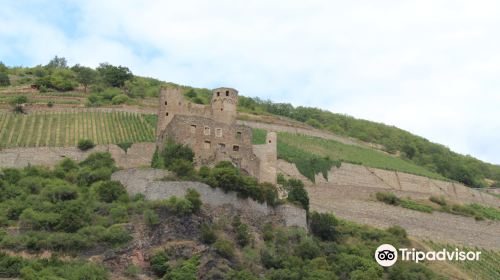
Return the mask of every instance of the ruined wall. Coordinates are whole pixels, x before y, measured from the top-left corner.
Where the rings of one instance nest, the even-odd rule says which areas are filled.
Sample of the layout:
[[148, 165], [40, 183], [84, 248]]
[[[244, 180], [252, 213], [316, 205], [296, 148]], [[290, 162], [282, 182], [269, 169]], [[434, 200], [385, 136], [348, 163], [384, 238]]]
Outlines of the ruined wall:
[[36, 165], [53, 166], [65, 158], [70, 158], [76, 161], [80, 161], [86, 158], [90, 153], [97, 152], [109, 152], [115, 160], [117, 165], [123, 168], [127, 168], [143, 166], [149, 166], [155, 149], [155, 143], [135, 143], [128, 150], [127, 154], [120, 148], [114, 144], [106, 145], [98, 145], [94, 148], [87, 151], [81, 151], [75, 147], [49, 147], [27, 148], [12, 148], [0, 150], [0, 168], [7, 167], [21, 168], [30, 165]]
[[245, 199], [239, 198], [235, 192], [225, 192], [218, 188], [213, 188], [205, 184], [199, 182], [159, 181], [157, 180], [165, 175], [164, 171], [152, 169], [129, 169], [115, 172], [111, 179], [119, 181], [124, 185], [131, 194], [135, 194], [139, 192], [144, 193], [147, 200], [154, 200], [167, 199], [172, 196], [183, 197], [186, 193], [188, 188], [192, 188], [199, 192], [201, 199], [204, 203], [214, 207], [220, 207], [226, 205], [231, 205], [236, 209], [258, 218], [275, 215], [277, 220], [285, 226], [297, 226], [307, 228], [306, 211], [293, 205], [281, 205], [275, 208], [267, 206], [266, 203], [259, 203], [251, 199]]
[[163, 139], [171, 138], [176, 142], [186, 144], [195, 152], [195, 160], [197, 165], [210, 165], [223, 160], [227, 160], [232, 162], [250, 175], [259, 178], [259, 159], [253, 154], [251, 142], [252, 137], [252, 133], [251, 129], [245, 126], [235, 125], [229, 125], [225, 123], [218, 122], [210, 118], [205, 118], [194, 116], [186, 116], [178, 115], [169, 123], [162, 136]]
[[256, 156], [260, 159], [259, 174], [259, 182], [268, 182], [276, 185], [277, 171], [276, 167], [277, 165], [277, 134], [274, 132], [268, 132], [266, 138], [266, 143], [261, 145], [253, 145], [253, 151]]

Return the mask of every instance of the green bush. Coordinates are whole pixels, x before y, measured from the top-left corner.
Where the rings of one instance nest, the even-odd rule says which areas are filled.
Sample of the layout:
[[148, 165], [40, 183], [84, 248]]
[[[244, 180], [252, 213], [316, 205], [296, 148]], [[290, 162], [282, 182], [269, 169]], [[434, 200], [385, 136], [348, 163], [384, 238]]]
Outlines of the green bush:
[[117, 105], [126, 103], [130, 100], [128, 96], [124, 94], [120, 94], [113, 97], [111, 101], [113, 105]]
[[92, 218], [91, 214], [89, 210], [83, 202], [79, 201], [69, 201], [62, 204], [58, 210], [60, 214], [59, 220], [56, 229], [66, 232], [75, 232], [84, 227], [90, 224]]
[[147, 209], [146, 208], [143, 215], [147, 225], [152, 228], [157, 226], [160, 222], [159, 217], [153, 210]]
[[96, 194], [98, 199], [101, 201], [108, 203], [118, 200], [120, 197], [128, 195], [125, 188], [120, 182], [116, 181], [101, 181], [103, 182], [98, 182], [93, 185], [92, 188], [93, 190]]
[[164, 279], [173, 280], [196, 280], [197, 278], [197, 274], [199, 262], [199, 257], [195, 256], [190, 259], [185, 261], [180, 265], [179, 266], [174, 268], [165, 275]]
[[216, 240], [217, 238], [216, 233], [213, 227], [208, 225], [209, 224], [202, 224], [200, 228], [200, 240], [205, 244], [209, 245], [213, 244]]
[[294, 184], [290, 185], [287, 199], [292, 202], [296, 202], [300, 204], [302, 208], [306, 210], [307, 211], [309, 211], [309, 199], [308, 194], [303, 185], [301, 181], [297, 181], [301, 184], [297, 184], [294, 180]]
[[431, 213], [433, 212], [433, 208], [427, 205], [420, 203], [417, 202], [410, 199], [401, 199], [400, 201], [400, 205], [405, 208], [418, 211], [427, 213]]
[[232, 224], [233, 229], [235, 233], [236, 241], [239, 246], [243, 247], [249, 244], [251, 240], [251, 235], [249, 231], [249, 229], [247, 225], [241, 222], [239, 216], [234, 216]]
[[77, 146], [80, 150], [85, 151], [86, 151], [95, 147], [95, 145], [92, 140], [88, 139], [80, 139]]
[[399, 205], [400, 201], [400, 200], [395, 194], [388, 192], [377, 192], [376, 195], [376, 199], [387, 204], [394, 205]]
[[214, 248], [219, 255], [223, 257], [228, 259], [232, 259], [234, 256], [235, 249], [234, 244], [230, 241], [226, 239], [221, 238], [216, 241], [213, 245]]
[[193, 213], [196, 213], [200, 211], [202, 204], [202, 202], [200, 198], [200, 194], [194, 189], [190, 188], [189, 187], [184, 198], [191, 202], [192, 208]]
[[168, 169], [173, 172], [179, 177], [188, 179], [194, 177], [195, 172], [194, 168], [193, 163], [183, 159], [176, 159], [169, 165]]
[[116, 145], [119, 147], [127, 154], [128, 149], [133, 145], [133, 143], [128, 141], [124, 142], [121, 142]]
[[157, 277], [162, 277], [171, 270], [170, 269], [170, 268], [167, 262], [168, 262], [169, 259], [167, 255], [164, 251], [160, 251], [151, 256], [150, 261], [150, 265], [153, 272]]
[[168, 168], [172, 165], [175, 160], [184, 160], [189, 162], [193, 162], [194, 158], [194, 153], [191, 148], [190, 148], [186, 145], [178, 144], [174, 142], [170, 139], [168, 139], [166, 143], [165, 147], [162, 153], [162, 157], [164, 162], [164, 166]]
[[9, 86], [10, 84], [10, 80], [7, 74], [3, 72], [0, 72], [0, 86]]
[[327, 213], [323, 213], [313, 212], [310, 217], [310, 228], [312, 233], [323, 240], [330, 241], [336, 241], [338, 234], [337, 228], [338, 222], [334, 215]]
[[193, 211], [193, 206], [190, 201], [184, 198], [179, 198], [175, 196], [173, 196], [166, 200], [160, 202], [160, 207], [165, 208], [169, 211], [176, 215], [182, 215], [180, 216], [191, 214]]

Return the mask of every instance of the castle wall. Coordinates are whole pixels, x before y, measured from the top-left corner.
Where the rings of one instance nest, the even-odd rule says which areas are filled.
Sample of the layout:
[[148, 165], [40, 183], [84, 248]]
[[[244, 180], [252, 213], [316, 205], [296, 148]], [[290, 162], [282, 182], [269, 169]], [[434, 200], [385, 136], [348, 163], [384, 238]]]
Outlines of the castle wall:
[[188, 145], [195, 153], [195, 161], [197, 165], [210, 165], [222, 160], [227, 160], [232, 162], [245, 171], [250, 175], [258, 178], [259, 174], [259, 166], [260, 160], [253, 154], [251, 142], [252, 136], [252, 132], [249, 127], [237, 125], [230, 125], [216, 121], [212, 119], [193, 116], [184, 116], [178, 115], [169, 123], [162, 136], [163, 139], [171, 138], [176, 142]]
[[253, 145], [253, 151], [256, 156], [260, 159], [259, 174], [259, 182], [266, 182], [276, 184], [277, 173], [276, 169], [277, 163], [277, 134], [274, 132], [268, 132], [266, 138], [266, 143], [261, 145]]

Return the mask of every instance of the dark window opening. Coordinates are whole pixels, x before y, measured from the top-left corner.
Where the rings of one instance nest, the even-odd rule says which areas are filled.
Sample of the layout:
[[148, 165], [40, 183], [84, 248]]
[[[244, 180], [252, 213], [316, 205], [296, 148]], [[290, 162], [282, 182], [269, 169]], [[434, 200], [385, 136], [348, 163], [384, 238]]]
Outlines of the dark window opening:
[[167, 105], [167, 101], [165, 101], [164, 104]]
[[269, 140], [268, 143], [271, 143], [271, 140]]
[[229, 96], [229, 91], [226, 91], [226, 96]]
[[225, 144], [224, 143], [220, 143], [219, 142], [218, 147], [220, 150], [224, 150], [225, 148]]
[[242, 133], [238, 131], [236, 134], [236, 138], [239, 139], [241, 139]]
[[170, 113], [166, 112], [166, 116], [169, 116], [169, 114]]
[[239, 146], [237, 145], [233, 145], [233, 151], [239, 151]]
[[221, 108], [221, 111], [223, 111], [223, 108]]
[[217, 96], [220, 96], [220, 92], [217, 92]]

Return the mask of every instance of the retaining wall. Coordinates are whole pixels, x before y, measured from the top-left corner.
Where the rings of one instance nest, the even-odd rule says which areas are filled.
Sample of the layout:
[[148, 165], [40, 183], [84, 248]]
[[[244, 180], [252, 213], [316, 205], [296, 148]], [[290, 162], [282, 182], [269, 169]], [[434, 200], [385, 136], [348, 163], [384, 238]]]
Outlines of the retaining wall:
[[81, 151], [76, 147], [48, 147], [26, 148], [12, 148], [0, 150], [0, 168], [8, 167], [21, 168], [30, 165], [36, 165], [53, 166], [65, 158], [70, 158], [76, 161], [80, 161], [86, 158], [90, 153], [97, 152], [109, 152], [115, 160], [117, 165], [123, 168], [127, 168], [143, 166], [149, 166], [155, 149], [155, 143], [135, 143], [129, 148], [127, 153], [117, 146], [113, 144], [105, 145], [99, 145], [87, 151]]
[[293, 205], [286, 204], [275, 207], [271, 207], [264, 203], [260, 203], [251, 199], [247, 199], [239, 198], [235, 192], [225, 192], [218, 188], [213, 188], [203, 183], [186, 181], [157, 181], [169, 172], [149, 168], [147, 169], [128, 169], [115, 172], [112, 176], [112, 180], [120, 181], [127, 189], [129, 193], [134, 194], [139, 192], [144, 193], [147, 200], [154, 200], [167, 199], [172, 196], [183, 197], [189, 188], [193, 188], [200, 193], [200, 197], [203, 202], [213, 207], [218, 207], [226, 205], [230, 205], [240, 211], [257, 219], [273, 216], [281, 223], [286, 226], [295, 226], [307, 228], [306, 211]]

